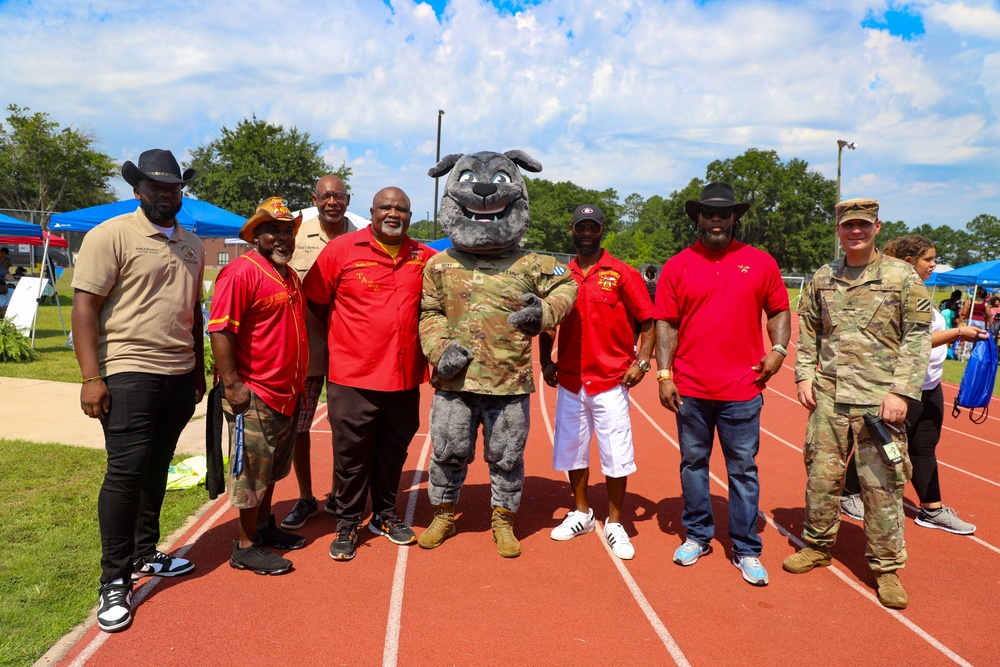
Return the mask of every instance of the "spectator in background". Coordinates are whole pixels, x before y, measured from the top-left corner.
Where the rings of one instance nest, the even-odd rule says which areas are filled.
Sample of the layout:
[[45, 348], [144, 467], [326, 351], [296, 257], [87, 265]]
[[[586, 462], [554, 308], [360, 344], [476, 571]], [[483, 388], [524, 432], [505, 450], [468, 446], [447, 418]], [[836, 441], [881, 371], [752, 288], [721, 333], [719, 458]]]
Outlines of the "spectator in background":
[[4, 317], [12, 295], [12, 291], [5, 280], [0, 279], [0, 318]]
[[647, 265], [643, 272], [643, 276], [650, 299], [651, 303], [655, 303], [655, 299], [657, 276], [657, 268], [653, 265]]
[[9, 257], [9, 249], [6, 247], [0, 247], [0, 268], [2, 268], [2, 274], [0, 278], [5, 278], [7, 274], [9, 274], [12, 267]]
[[[977, 526], [961, 520], [954, 510], [943, 505], [939, 486], [936, 447], [939, 441], [944, 417], [944, 397], [940, 386], [946, 349], [954, 340], [972, 342], [986, 336], [984, 329], [972, 326], [948, 327], [941, 313], [933, 311], [931, 327], [931, 352], [920, 399], [907, 398], [906, 426], [909, 455], [913, 468], [911, 481], [920, 502], [920, 509], [915, 521], [918, 526], [938, 529], [961, 535], [973, 534]], [[886, 256], [901, 259], [913, 265], [921, 279], [927, 281], [936, 265], [936, 249], [931, 241], [921, 236], [912, 235], [895, 239], [886, 244], [883, 251]], [[863, 520], [864, 509], [860, 495], [861, 488], [853, 453], [848, 462], [844, 490], [841, 496], [841, 511], [854, 520]]]

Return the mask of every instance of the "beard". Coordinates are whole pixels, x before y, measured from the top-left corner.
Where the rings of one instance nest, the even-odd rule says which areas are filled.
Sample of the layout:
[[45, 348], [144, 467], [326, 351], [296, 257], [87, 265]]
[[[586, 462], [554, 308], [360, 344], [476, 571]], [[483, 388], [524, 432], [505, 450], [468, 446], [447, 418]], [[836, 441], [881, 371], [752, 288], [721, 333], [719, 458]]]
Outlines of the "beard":
[[140, 206], [149, 221], [164, 227], [163, 223], [172, 222], [182, 207], [182, 202], [171, 203], [161, 200], [159, 203], [140, 200]]
[[705, 247], [714, 250], [721, 250], [728, 246], [734, 237], [735, 225], [728, 230], [723, 230], [719, 232], [714, 232], [710, 230], [701, 229], [700, 236], [702, 243]]
[[265, 250], [258, 247], [258, 252], [276, 266], [286, 266], [292, 257], [293, 252], [271, 246], [273, 247]]

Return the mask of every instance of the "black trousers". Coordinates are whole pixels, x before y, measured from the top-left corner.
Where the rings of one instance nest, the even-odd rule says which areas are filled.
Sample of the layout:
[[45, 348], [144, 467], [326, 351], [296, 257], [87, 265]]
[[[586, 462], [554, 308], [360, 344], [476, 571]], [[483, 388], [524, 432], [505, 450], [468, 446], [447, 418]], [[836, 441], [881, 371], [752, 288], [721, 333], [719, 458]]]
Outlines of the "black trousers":
[[179, 436], [193, 414], [195, 406], [194, 375], [193, 371], [183, 375], [172, 376], [133, 372], [113, 374], [105, 380], [111, 395], [110, 411], [102, 422], [107, 454], [107, 469], [98, 498], [98, 510], [102, 547], [102, 585], [121, 577], [128, 581], [132, 572], [134, 559], [154, 552], [160, 537], [159, 518], [164, 497], [169, 465]]
[[[944, 419], [944, 406], [943, 391], [940, 384], [932, 389], [922, 391], [921, 400], [907, 399], [908, 407], [906, 417], [908, 450], [913, 469], [911, 481], [921, 504], [940, 502], [941, 498], [938, 476], [938, 466], [936, 458], [936, 448], [939, 441]], [[860, 483], [852, 454], [847, 466], [844, 494], [856, 494], [860, 492]]]
[[354, 388], [327, 382], [328, 415], [332, 430], [336, 480], [335, 500], [339, 531], [359, 525], [370, 493], [373, 513], [397, 517], [395, 502], [409, 443], [419, 428], [419, 388], [396, 392], [386, 392]]

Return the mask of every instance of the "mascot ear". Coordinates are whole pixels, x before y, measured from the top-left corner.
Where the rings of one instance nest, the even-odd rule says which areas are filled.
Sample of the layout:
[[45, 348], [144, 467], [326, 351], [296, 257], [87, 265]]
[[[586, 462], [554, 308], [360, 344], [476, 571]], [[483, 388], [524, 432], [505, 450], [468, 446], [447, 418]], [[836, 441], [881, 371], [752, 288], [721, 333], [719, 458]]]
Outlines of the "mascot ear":
[[433, 167], [428, 171], [428, 175], [433, 178], [437, 178], [449, 172], [463, 155], [464, 154], [451, 154], [444, 157]]
[[504, 155], [522, 169], [527, 171], [539, 173], [542, 169], [542, 164], [523, 151], [519, 150], [505, 151]]

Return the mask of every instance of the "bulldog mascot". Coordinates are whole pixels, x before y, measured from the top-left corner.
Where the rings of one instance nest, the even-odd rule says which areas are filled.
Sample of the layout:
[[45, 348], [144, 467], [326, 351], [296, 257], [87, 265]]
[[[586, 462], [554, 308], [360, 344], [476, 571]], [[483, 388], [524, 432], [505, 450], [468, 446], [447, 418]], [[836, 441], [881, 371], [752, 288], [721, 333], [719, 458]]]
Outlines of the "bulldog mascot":
[[425, 266], [420, 326], [421, 347], [433, 368], [431, 382], [436, 390], [431, 406], [430, 425], [433, 451], [429, 468], [429, 498], [435, 509], [434, 520], [417, 541], [422, 548], [434, 549], [455, 532], [455, 507], [474, 454], [479, 427], [483, 433], [483, 456], [489, 467], [491, 483], [492, 535], [501, 556], [511, 558], [520, 555], [520, 545], [513, 532], [513, 520], [520, 503], [524, 476], [523, 454], [529, 428], [529, 396], [534, 390], [530, 340], [544, 330], [553, 330], [572, 308], [578, 287], [568, 271], [553, 258], [522, 250], [518, 245], [530, 225], [527, 189], [518, 167], [538, 173], [542, 165], [521, 150], [503, 153], [486, 152], [447, 155], [427, 173], [435, 178], [451, 172], [445, 186], [440, 212], [442, 227], [454, 246], [432, 257]]

